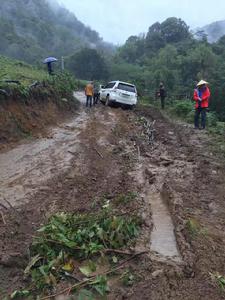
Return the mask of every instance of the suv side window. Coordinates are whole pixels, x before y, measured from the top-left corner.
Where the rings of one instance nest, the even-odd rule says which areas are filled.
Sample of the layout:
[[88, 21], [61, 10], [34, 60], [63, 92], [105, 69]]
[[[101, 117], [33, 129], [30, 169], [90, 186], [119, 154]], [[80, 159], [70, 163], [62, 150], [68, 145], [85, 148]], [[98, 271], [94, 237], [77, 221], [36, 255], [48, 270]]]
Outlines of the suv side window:
[[114, 81], [113, 83], [109, 83], [103, 88], [106, 89], [110, 89], [114, 87], [115, 83]]

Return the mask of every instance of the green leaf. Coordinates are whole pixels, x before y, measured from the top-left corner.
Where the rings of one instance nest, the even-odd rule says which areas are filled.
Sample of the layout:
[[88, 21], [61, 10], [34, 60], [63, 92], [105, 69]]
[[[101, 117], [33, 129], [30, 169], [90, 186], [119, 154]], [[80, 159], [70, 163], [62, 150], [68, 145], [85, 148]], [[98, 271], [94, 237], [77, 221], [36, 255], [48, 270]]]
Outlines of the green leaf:
[[93, 300], [94, 298], [94, 296], [92, 292], [88, 290], [84, 289], [80, 291], [78, 298], [78, 300]]
[[48, 226], [44, 226], [37, 230], [37, 232], [41, 233], [46, 231], [47, 230], [49, 226], [47, 225]]
[[27, 296], [31, 293], [27, 290], [25, 290], [19, 291], [17, 290], [15, 291], [11, 294], [10, 299], [16, 299], [18, 297]]
[[38, 253], [37, 255], [33, 257], [28, 265], [24, 271], [24, 274], [27, 275], [29, 274], [31, 269], [41, 258], [41, 257]]
[[70, 248], [73, 248], [77, 246], [76, 242], [72, 241], [68, 239], [67, 239], [65, 235], [61, 233], [57, 234], [57, 236], [58, 240]]
[[92, 261], [91, 260], [87, 263], [89, 264], [85, 266], [79, 268], [82, 273], [86, 276], [88, 277], [91, 274], [96, 271], [96, 264]]
[[113, 263], [117, 263], [118, 262], [118, 258], [115, 256], [112, 257]]
[[96, 270], [96, 264], [92, 261], [90, 260], [88, 264], [88, 265], [92, 271], [93, 272], [97, 271]]
[[74, 268], [73, 264], [72, 264], [69, 262], [70, 263], [66, 263], [62, 268], [62, 270], [70, 273], [71, 272], [72, 272]]
[[90, 285], [102, 296], [104, 296], [105, 295], [108, 290], [109, 292], [109, 288], [107, 284], [107, 278], [104, 276], [97, 276], [94, 280], [90, 282]]
[[98, 293], [102, 296], [106, 295], [105, 294], [105, 288], [99, 285], [95, 285], [94, 287]]
[[93, 231], [89, 233], [89, 237], [92, 238], [96, 235], [95, 234]]
[[81, 272], [83, 274], [88, 277], [89, 277], [92, 272], [93, 274], [93, 272], [90, 267], [91, 266], [83, 266], [85, 267], [80, 267], [79, 269]]

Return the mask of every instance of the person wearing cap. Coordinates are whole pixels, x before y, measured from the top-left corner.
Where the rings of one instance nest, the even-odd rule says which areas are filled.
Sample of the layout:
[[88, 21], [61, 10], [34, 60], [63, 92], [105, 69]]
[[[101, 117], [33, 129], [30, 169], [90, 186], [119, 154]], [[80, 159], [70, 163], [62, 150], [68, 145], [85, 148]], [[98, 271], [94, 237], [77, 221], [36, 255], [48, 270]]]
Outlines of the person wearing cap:
[[92, 106], [92, 102], [94, 94], [94, 89], [93, 82], [90, 82], [90, 84], [89, 82], [85, 88], [86, 102], [86, 106], [87, 108], [89, 104], [91, 108]]
[[[205, 129], [206, 123], [206, 112], [209, 105], [210, 91], [207, 85], [208, 85], [208, 82], [201, 80], [197, 85], [196, 89], [194, 91], [194, 100], [196, 101], [195, 110], [195, 114], [194, 121], [195, 129]], [[201, 114], [201, 128], [199, 128], [199, 118]]]

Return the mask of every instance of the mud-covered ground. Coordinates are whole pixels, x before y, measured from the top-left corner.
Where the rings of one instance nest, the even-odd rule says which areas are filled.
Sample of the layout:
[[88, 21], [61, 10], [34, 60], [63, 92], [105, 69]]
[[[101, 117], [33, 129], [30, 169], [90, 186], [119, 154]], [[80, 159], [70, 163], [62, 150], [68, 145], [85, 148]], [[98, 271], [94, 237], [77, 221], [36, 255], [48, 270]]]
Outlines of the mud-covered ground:
[[29, 139], [27, 138], [46, 136], [46, 129], [61, 122], [67, 117], [75, 113], [78, 107], [78, 103], [71, 96], [67, 99], [48, 89], [45, 90], [36, 88], [30, 95], [29, 98], [25, 99], [19, 95], [14, 94], [8, 99], [1, 99], [0, 108], [0, 151], [6, 150], [10, 147], [14, 146], [23, 139]]
[[[113, 281], [107, 299], [210, 299], [225, 299], [224, 291], [219, 287], [213, 275], [220, 274], [225, 276], [225, 189], [224, 162], [211, 151], [212, 140], [207, 133], [195, 131], [183, 125], [170, 122], [155, 108], [139, 107], [133, 111], [99, 105], [91, 110], [81, 108], [78, 116], [54, 129], [49, 130], [47, 137], [18, 146], [0, 155], [1, 212], [0, 219], [0, 299], [14, 290], [25, 286], [23, 271], [28, 262], [28, 249], [36, 229], [47, 220], [49, 216], [59, 211], [72, 212], [88, 212], [93, 210], [93, 201], [96, 211], [101, 205], [102, 196], [111, 201], [118, 195], [137, 191], [138, 197], [135, 203], [124, 205], [117, 204], [122, 213], [137, 212], [143, 219], [142, 231], [136, 246], [137, 251], [147, 251], [147, 253], [124, 265], [124, 269], [129, 268], [136, 278], [129, 288], [118, 281]], [[153, 142], [149, 143], [143, 125], [143, 116], [150, 122], [156, 120], [154, 125], [155, 133]]]

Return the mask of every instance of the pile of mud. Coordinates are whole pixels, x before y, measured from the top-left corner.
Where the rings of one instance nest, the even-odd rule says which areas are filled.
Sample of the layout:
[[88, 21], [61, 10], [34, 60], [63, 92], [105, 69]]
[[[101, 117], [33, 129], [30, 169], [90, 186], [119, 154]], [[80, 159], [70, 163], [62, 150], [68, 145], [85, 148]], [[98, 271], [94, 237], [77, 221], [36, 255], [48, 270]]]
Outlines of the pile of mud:
[[73, 97], [63, 98], [48, 87], [38, 87], [33, 90], [28, 97], [15, 93], [7, 98], [1, 96], [0, 103], [0, 150], [7, 148], [8, 145], [17, 142], [21, 139], [34, 136], [35, 137], [39, 136], [45, 133], [47, 126], [56, 124], [59, 121], [65, 118], [65, 115], [72, 113], [78, 108], [78, 102]]

